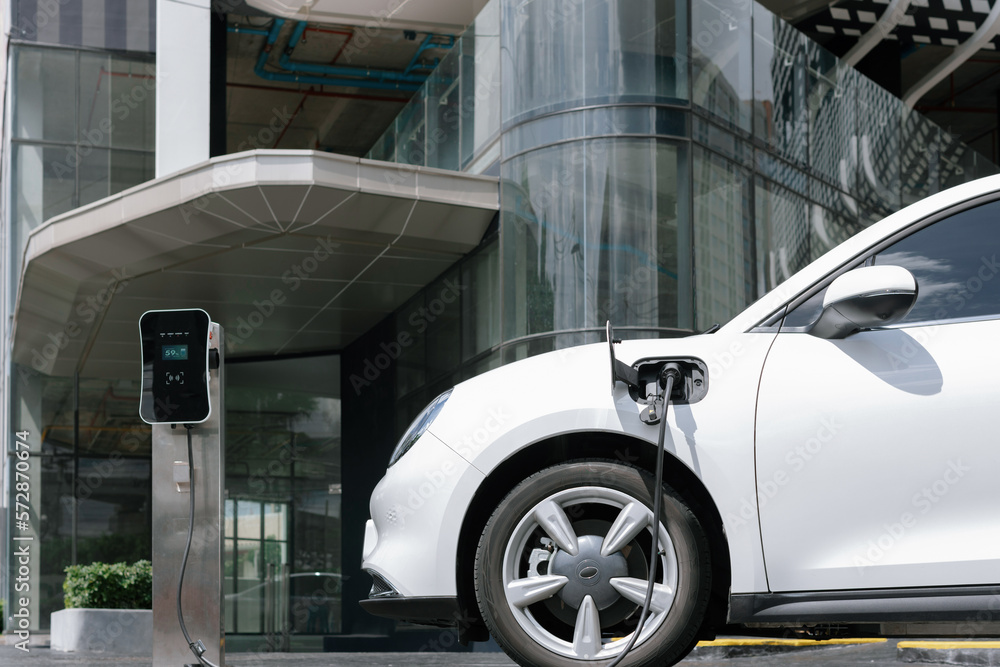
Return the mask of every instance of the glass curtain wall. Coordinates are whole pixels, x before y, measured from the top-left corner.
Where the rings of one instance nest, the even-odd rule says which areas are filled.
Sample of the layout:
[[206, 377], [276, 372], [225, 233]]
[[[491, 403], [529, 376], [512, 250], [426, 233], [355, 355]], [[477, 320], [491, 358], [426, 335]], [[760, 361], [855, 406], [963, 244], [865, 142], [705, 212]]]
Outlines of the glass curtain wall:
[[155, 69], [151, 56], [126, 56], [50, 47], [15, 45], [11, 47], [12, 58], [11, 193], [12, 212], [11, 231], [11, 302], [15, 296], [21, 258], [29, 233], [50, 218], [98, 200], [154, 178], [154, 150]]
[[[343, 568], [341, 562], [342, 513], [341, 502], [341, 434], [340, 357], [332, 355], [246, 363], [227, 362], [226, 413], [226, 474], [224, 583], [226, 631], [242, 650], [267, 651], [275, 648], [264, 635], [270, 631], [280, 636], [285, 630], [293, 638], [290, 648], [322, 649], [321, 640], [307, 637], [341, 633]], [[287, 617], [277, 617], [273, 628], [266, 627], [269, 579], [281, 590], [287, 590]]]
[[500, 45], [499, 0], [490, 0], [474, 22], [456, 42], [424, 84], [365, 156], [370, 159], [481, 173], [490, 167], [499, 158], [500, 108], [497, 102], [500, 91]]
[[[431, 141], [446, 116], [457, 120], [461, 137], [468, 128], [500, 128], [502, 199], [500, 298], [502, 302], [504, 361], [601, 337], [597, 328], [609, 317], [619, 326], [636, 327], [629, 335], [670, 335], [723, 322], [840, 241], [893, 211], [947, 187], [996, 172], [995, 166], [758, 4], [744, 0], [679, 0], [547, 2], [540, 0], [492, 0], [462, 40], [461, 57], [453, 52], [368, 157], [468, 170], [468, 162], [454, 158], [453, 140]], [[500, 87], [488, 104], [456, 102], [455, 85], [467, 97], [472, 81]], [[476, 39], [476, 56], [469, 60], [467, 44]]]
[[[137, 417], [139, 381], [60, 378], [49, 377], [16, 365], [12, 385], [12, 432], [16, 433], [6, 452], [11, 479], [9, 504], [14, 548], [30, 544], [29, 584], [33, 631], [48, 629], [50, 614], [63, 608], [64, 567], [74, 563], [134, 561], [151, 557], [150, 431]], [[12, 596], [17, 582], [19, 561], [10, 558], [7, 574]], [[27, 499], [27, 516], [19, 517], [18, 501]]]
[[504, 342], [510, 344], [505, 361], [548, 349], [597, 340], [607, 319], [640, 335], [693, 327], [688, 129], [686, 116], [671, 107], [685, 106], [689, 95], [686, 3], [670, 1], [620, 2], [589, 0], [580, 3], [516, 2], [501, 1], [503, 70], [502, 211]]
[[[341, 424], [339, 359], [338, 355], [251, 363], [228, 363], [226, 413], [225, 593], [227, 633], [257, 635], [264, 633], [264, 590], [270, 564], [278, 577], [288, 565], [288, 617], [277, 620], [276, 632], [286, 629], [294, 637], [335, 634], [341, 632], [341, 500], [340, 436]], [[29, 492], [31, 512], [22, 529], [12, 520], [12, 537], [32, 537], [31, 588], [33, 631], [47, 630], [51, 612], [64, 608], [62, 586], [65, 566], [99, 561], [111, 563], [151, 558], [151, 430], [138, 417], [139, 381], [49, 377], [22, 366], [15, 366], [11, 424], [25, 446], [12, 445], [6, 450], [12, 478], [21, 467], [23, 476], [12, 480], [9, 505], [15, 518], [18, 489]], [[16, 582], [18, 562], [12, 558], [7, 564], [9, 581]], [[249, 647], [271, 648], [258, 636]]]

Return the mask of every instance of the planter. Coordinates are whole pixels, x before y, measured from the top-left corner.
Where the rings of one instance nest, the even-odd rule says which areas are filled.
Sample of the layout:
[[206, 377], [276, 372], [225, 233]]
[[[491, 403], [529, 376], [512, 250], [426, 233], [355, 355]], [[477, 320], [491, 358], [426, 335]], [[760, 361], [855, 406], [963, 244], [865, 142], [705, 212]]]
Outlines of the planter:
[[151, 656], [153, 641], [153, 610], [87, 609], [62, 609], [51, 614], [51, 648], [58, 651], [69, 652], [83, 651], [112, 653], [116, 655]]

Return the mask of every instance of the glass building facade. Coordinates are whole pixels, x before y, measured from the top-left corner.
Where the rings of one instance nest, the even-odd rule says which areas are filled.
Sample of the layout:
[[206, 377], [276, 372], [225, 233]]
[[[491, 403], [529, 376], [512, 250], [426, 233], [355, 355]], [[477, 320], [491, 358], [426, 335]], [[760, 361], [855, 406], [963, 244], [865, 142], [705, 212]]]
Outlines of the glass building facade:
[[[500, 213], [478, 247], [347, 348], [282, 358], [231, 360], [227, 366], [225, 548], [225, 605], [229, 650], [265, 650], [265, 582], [272, 571], [288, 566], [292, 649], [348, 648], [329, 637], [395, 632], [382, 649], [404, 644], [402, 628], [367, 615], [356, 605], [372, 584], [359, 568], [368, 499], [397, 439], [428, 400], [457, 382], [525, 356], [602, 339], [606, 319], [630, 337], [676, 336], [725, 321], [822, 253], [889, 212], [952, 185], [996, 172], [996, 167], [760, 6], [746, 0], [491, 0], [366, 157], [500, 177]], [[41, 3], [17, 0], [10, 51], [6, 238], [8, 282], [4, 314], [12, 313], [26, 236], [46, 220], [153, 178], [153, 1], [127, 0], [104, 21], [41, 20]], [[9, 432], [29, 431], [35, 535], [42, 548], [33, 569], [35, 630], [47, 630], [49, 613], [62, 608], [63, 570], [68, 564], [150, 558], [150, 430], [137, 418], [138, 381], [87, 377], [52, 377], [27, 366], [9, 366]], [[11, 544], [16, 489], [8, 484], [7, 545]], [[117, 22], [139, 27], [122, 32], [95, 29]], [[10, 596], [15, 564], [7, 560], [5, 593]]]
[[[757, 3], [744, 0], [528, 2], [493, 0], [369, 154], [371, 158], [500, 174], [503, 198], [498, 244], [502, 270], [497, 294], [503, 325], [497, 342], [505, 361], [549, 349], [599, 339], [606, 319], [635, 336], [675, 335], [722, 323], [836, 244], [885, 215], [946, 187], [996, 172], [995, 166]], [[462, 159], [441, 157], [471, 135], [482, 137]], [[453, 104], [463, 113], [445, 114]]]

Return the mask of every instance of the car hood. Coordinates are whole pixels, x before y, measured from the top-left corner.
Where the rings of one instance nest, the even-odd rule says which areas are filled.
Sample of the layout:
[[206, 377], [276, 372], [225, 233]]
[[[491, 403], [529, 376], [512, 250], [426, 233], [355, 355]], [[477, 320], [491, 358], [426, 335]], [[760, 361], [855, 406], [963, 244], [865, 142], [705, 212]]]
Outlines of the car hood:
[[[489, 446], [495, 441], [512, 436], [522, 445], [557, 435], [575, 432], [629, 432], [650, 440], [650, 429], [643, 429], [638, 418], [640, 407], [630, 397], [624, 384], [618, 383], [613, 392], [609, 348], [607, 342], [558, 350], [506, 365], [457, 385], [447, 403], [428, 431], [485, 473], [499, 462]], [[710, 367], [724, 356], [726, 347], [732, 343], [715, 334], [683, 338], [627, 341], [614, 347], [618, 359], [629, 365], [642, 358], [680, 357], [698, 357]]]

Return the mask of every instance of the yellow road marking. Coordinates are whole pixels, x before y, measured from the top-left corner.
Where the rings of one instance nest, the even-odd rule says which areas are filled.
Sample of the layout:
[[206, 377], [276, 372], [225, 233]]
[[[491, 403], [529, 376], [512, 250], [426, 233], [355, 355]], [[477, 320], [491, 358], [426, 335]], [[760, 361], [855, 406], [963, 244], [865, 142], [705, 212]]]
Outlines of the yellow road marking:
[[718, 639], [710, 641], [702, 641], [698, 643], [698, 647], [725, 646], [785, 646], [794, 647], [840, 645], [884, 643], [888, 639], [882, 638], [836, 638], [824, 640], [795, 639], [759, 638], [730, 638], [728, 639]]
[[899, 648], [915, 648], [947, 650], [958, 649], [1000, 649], [1000, 641], [900, 641], [897, 646]]

